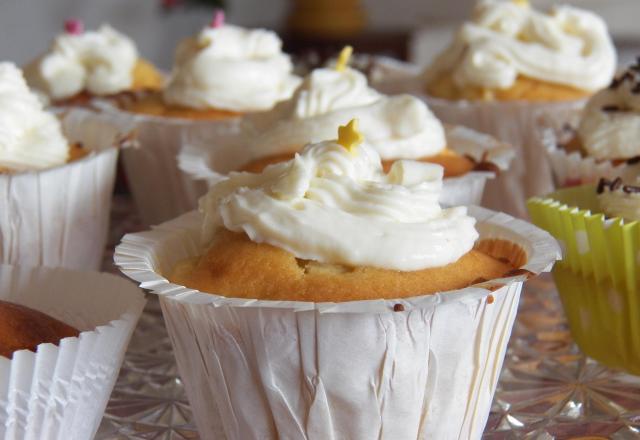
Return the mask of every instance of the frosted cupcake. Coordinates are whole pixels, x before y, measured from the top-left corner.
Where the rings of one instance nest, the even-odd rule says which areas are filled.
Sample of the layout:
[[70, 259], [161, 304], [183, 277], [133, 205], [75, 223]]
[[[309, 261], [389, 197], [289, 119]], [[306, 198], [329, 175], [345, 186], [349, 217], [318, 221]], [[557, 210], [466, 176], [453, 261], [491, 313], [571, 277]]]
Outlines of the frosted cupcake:
[[72, 110], [61, 119], [45, 111], [40, 100], [27, 86], [21, 71], [13, 64], [5, 62], [0, 64], [0, 263], [60, 266], [95, 269], [99, 267], [106, 238], [119, 140], [116, 132], [89, 124], [84, 110]]
[[308, 145], [290, 161], [272, 165], [259, 174], [237, 172], [213, 186], [201, 204], [202, 214], [191, 213], [149, 232], [125, 237], [114, 257], [125, 273], [161, 294], [163, 311], [201, 437], [210, 438], [222, 431], [229, 440], [285, 437], [354, 438], [444, 438], [479, 439], [484, 428], [515, 315], [522, 281], [549, 267], [558, 256], [557, 245], [547, 234], [520, 221], [478, 208], [442, 208], [438, 202], [444, 170], [439, 165], [400, 159], [385, 173], [379, 156], [351, 123], [339, 128], [338, 139]]
[[606, 177], [610, 179], [621, 176], [626, 180], [640, 173], [640, 60], [616, 78], [609, 87], [599, 92], [590, 99], [582, 113], [577, 129], [573, 130], [570, 126], [566, 127], [544, 127], [543, 137], [548, 150], [556, 179], [561, 186], [577, 185], [597, 182], [600, 177]]
[[216, 139], [236, 135], [242, 114], [271, 108], [280, 100], [289, 98], [301, 80], [293, 74], [291, 60], [281, 49], [282, 43], [275, 33], [261, 29], [246, 29], [224, 23], [223, 15], [218, 13], [211, 24], [202, 29], [197, 35], [182, 42], [177, 49], [174, 67], [165, 88], [160, 91], [129, 95], [111, 105], [105, 104], [100, 108], [102, 120], [125, 131], [135, 128], [139, 147], [123, 151], [125, 169], [136, 206], [143, 223], [150, 225], [165, 221], [194, 208], [199, 197], [206, 192], [206, 184], [186, 178], [178, 168], [176, 160], [184, 135], [192, 132], [205, 133], [209, 138]]
[[570, 6], [556, 6], [546, 13], [535, 10], [527, 1], [482, 0], [477, 5], [471, 18], [458, 29], [451, 44], [431, 64], [422, 75], [420, 85], [414, 80], [394, 81], [393, 88], [408, 91], [423, 97], [437, 116], [446, 123], [460, 124], [489, 134], [517, 148], [516, 158], [507, 172], [488, 184], [484, 200], [487, 206], [522, 217], [526, 216], [525, 200], [530, 196], [547, 193], [553, 189], [551, 169], [536, 131], [538, 119], [542, 114], [561, 124], [569, 120], [591, 94], [609, 84], [615, 72], [616, 53], [604, 21], [591, 12]]
[[30, 63], [25, 68], [25, 76], [30, 86], [45, 95], [54, 105], [85, 104], [95, 97], [113, 97], [126, 92], [160, 89], [164, 81], [163, 75], [150, 63], [139, 57], [135, 44], [127, 37], [106, 24], [93, 31], [84, 31], [82, 22], [75, 20], [68, 20], [65, 24], [65, 32], [56, 37], [48, 51]]
[[544, 198], [535, 198], [529, 201], [529, 209], [534, 222], [550, 232], [564, 245], [565, 258], [554, 270], [554, 275], [574, 339], [586, 354], [611, 367], [624, 369], [640, 376], [640, 342], [637, 337], [640, 332], [640, 319], [638, 312], [640, 305], [640, 258], [640, 178], [633, 181], [623, 181], [620, 177], [613, 179], [601, 178], [597, 186], [587, 185], [559, 190]]
[[164, 91], [145, 95], [131, 102], [122, 103], [124, 108], [136, 113], [177, 118], [213, 120], [232, 118], [247, 113], [270, 109], [279, 101], [289, 98], [300, 82], [300, 78], [292, 74], [293, 67], [289, 56], [282, 52], [282, 42], [274, 32], [262, 29], [247, 29], [224, 23], [224, 16], [220, 11], [211, 23], [194, 36], [182, 41], [176, 51], [174, 67]]
[[[485, 181], [507, 167], [512, 155], [511, 149], [488, 137], [460, 128], [444, 127], [423, 101], [410, 95], [384, 95], [369, 87], [366, 77], [358, 71], [347, 66], [352, 48], [346, 47], [342, 52], [335, 67], [314, 69], [304, 80], [291, 99], [277, 104], [272, 110], [248, 116], [243, 120], [241, 133], [238, 139], [232, 139], [228, 146], [219, 141], [195, 137], [189, 140], [178, 159], [183, 170], [195, 178], [201, 178], [200, 170], [209, 167], [209, 180], [214, 181], [229, 168], [225, 162], [233, 162], [240, 152], [246, 152], [245, 157], [239, 157], [239, 168], [246, 171], [259, 172], [267, 165], [289, 160], [309, 142], [315, 143], [332, 137], [341, 121], [358, 118], [361, 130], [369, 145], [375, 149], [383, 161], [383, 168], [388, 171], [397, 159], [411, 159], [443, 165], [448, 187], [456, 189], [447, 192], [446, 202], [455, 203], [479, 203]], [[460, 198], [461, 191], [476, 198]], [[222, 154], [227, 150], [240, 150], [236, 153]]]

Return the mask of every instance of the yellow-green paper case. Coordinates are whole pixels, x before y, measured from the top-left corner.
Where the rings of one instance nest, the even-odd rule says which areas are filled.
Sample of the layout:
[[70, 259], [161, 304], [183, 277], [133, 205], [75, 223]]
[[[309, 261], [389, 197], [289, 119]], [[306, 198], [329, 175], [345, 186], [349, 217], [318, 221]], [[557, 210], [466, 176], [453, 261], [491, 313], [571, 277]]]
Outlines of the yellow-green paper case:
[[606, 218], [599, 210], [595, 187], [589, 185], [560, 190], [544, 198], [533, 198], [528, 201], [528, 207], [533, 223], [549, 232], [560, 242], [565, 258], [554, 267], [553, 275], [567, 315], [572, 335], [583, 352], [604, 364], [640, 375], [640, 222], [626, 222], [619, 218]]

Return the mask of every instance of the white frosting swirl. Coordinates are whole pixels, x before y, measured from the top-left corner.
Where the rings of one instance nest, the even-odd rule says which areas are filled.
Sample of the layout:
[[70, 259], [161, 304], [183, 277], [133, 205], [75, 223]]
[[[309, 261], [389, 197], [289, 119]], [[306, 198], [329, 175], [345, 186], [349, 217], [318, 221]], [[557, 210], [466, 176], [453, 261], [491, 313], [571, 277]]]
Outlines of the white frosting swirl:
[[292, 74], [292, 64], [289, 57], [281, 51], [281, 42], [275, 33], [261, 29], [251, 30], [229, 25], [225, 25], [217, 28], [205, 27], [196, 37], [187, 39], [180, 44], [177, 50], [173, 71], [164, 95], [165, 102], [197, 109], [214, 108], [242, 112], [266, 110], [272, 108], [276, 102], [289, 98], [300, 82], [300, 78]]
[[64, 99], [75, 95], [83, 91], [87, 91], [95, 95], [108, 95], [130, 89], [133, 83], [133, 71], [138, 58], [136, 47], [130, 39], [107, 25], [103, 25], [96, 31], [90, 31], [79, 34], [64, 33], [56, 37], [48, 53], [39, 58], [25, 68], [25, 76], [31, 86], [41, 90], [54, 99]]
[[403, 160], [396, 161], [387, 175], [382, 172], [380, 158], [373, 148], [365, 144], [350, 152], [333, 140], [309, 145], [291, 161], [268, 166], [261, 174], [231, 173], [228, 178], [214, 185], [200, 203], [204, 216], [204, 239], [210, 241], [218, 227], [222, 226], [232, 231], [245, 232], [252, 241], [268, 243], [291, 252], [299, 258], [353, 266], [370, 266], [405, 271], [411, 271], [442, 266], [454, 262], [471, 249], [478, 235], [474, 227], [475, 219], [469, 216], [465, 207], [442, 209], [438, 202], [442, 186], [443, 169], [439, 165]]
[[354, 118], [359, 118], [361, 131], [371, 145], [383, 159], [407, 158], [412, 159], [435, 155], [445, 147], [446, 141], [443, 126], [420, 99], [407, 95], [388, 96], [382, 95], [368, 86], [366, 76], [350, 67], [340, 72], [334, 69], [322, 68], [313, 71], [304, 81], [290, 100], [280, 103], [271, 111], [248, 117], [243, 126], [249, 137], [249, 146], [257, 156], [271, 155], [296, 150], [310, 142], [318, 142], [335, 136], [335, 129], [341, 122]]
[[66, 163], [69, 151], [68, 143], [62, 134], [61, 125], [54, 115], [46, 112], [37, 96], [29, 90], [21, 71], [14, 64], [3, 61], [0, 65], [0, 167], [16, 171], [47, 168]]
[[629, 69], [612, 87], [605, 89], [594, 95], [585, 108], [578, 130], [578, 134], [584, 148], [590, 157], [603, 160], [608, 159], [629, 159], [640, 155], [640, 70]]
[[461, 86], [468, 85], [496, 89], [509, 89], [520, 75], [546, 82], [568, 86], [587, 91], [595, 91], [607, 85], [615, 72], [616, 62], [616, 52], [604, 21], [594, 13], [569, 6], [555, 7], [547, 14], [536, 11], [527, 5], [521, 5], [511, 1], [483, 0], [476, 8], [472, 21], [465, 23], [458, 32], [453, 43], [434, 62], [427, 72], [428, 81], [445, 73], [453, 73], [455, 82]]
[[[603, 211], [610, 217], [620, 217], [630, 221], [640, 221], [640, 193], [634, 193], [624, 190], [624, 184], [621, 187], [613, 191], [606, 190], [601, 194], [598, 195], [598, 200]], [[640, 187], [640, 177], [633, 186]]]

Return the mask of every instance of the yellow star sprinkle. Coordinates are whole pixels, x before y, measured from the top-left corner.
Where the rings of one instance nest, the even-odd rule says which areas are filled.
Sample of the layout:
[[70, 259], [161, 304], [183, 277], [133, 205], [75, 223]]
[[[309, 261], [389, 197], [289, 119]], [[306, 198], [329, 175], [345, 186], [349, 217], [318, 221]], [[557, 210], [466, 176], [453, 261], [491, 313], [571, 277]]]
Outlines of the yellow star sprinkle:
[[522, 7], [526, 7], [530, 6], [529, 0], [512, 0], [514, 4], [515, 4]]
[[358, 129], [358, 119], [352, 119], [348, 124], [344, 126], [340, 126], [338, 129], [338, 138], [337, 142], [350, 152], [354, 152], [354, 148], [361, 144], [364, 140], [364, 137]]
[[347, 44], [341, 51], [338, 57], [335, 68], [339, 72], [343, 72], [346, 68], [353, 51], [353, 48]]

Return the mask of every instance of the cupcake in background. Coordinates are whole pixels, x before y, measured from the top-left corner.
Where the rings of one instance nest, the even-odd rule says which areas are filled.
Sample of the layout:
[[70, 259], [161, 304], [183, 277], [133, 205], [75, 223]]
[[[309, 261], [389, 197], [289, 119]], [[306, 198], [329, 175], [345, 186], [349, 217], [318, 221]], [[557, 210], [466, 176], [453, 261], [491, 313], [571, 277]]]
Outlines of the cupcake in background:
[[611, 179], [620, 176], [627, 181], [640, 173], [640, 58], [638, 61], [616, 77], [608, 88], [601, 90], [589, 100], [575, 129], [570, 126], [564, 127], [554, 126], [553, 121], [545, 121], [545, 125], [541, 129], [542, 137], [546, 146], [557, 182], [561, 186], [578, 185], [597, 182], [602, 176]]
[[88, 121], [91, 113], [81, 109], [72, 109], [59, 119], [53, 114], [46, 111], [37, 96], [28, 88], [21, 71], [13, 63], [3, 62], [0, 66], [0, 263], [57, 266], [95, 270], [99, 268], [107, 235], [118, 147], [123, 140], [115, 130], [95, 126]]
[[382, 159], [384, 169], [388, 171], [394, 162], [401, 159], [411, 159], [443, 165], [447, 188], [443, 202], [451, 204], [462, 203], [470, 204], [479, 203], [485, 181], [508, 167], [512, 154], [511, 148], [489, 137], [457, 127], [445, 127], [431, 112], [425, 103], [416, 97], [406, 94], [390, 96], [379, 93], [368, 85], [367, 78], [360, 72], [348, 66], [352, 48], [348, 46], [342, 50], [334, 67], [316, 69], [306, 76], [291, 98], [276, 105], [272, 110], [248, 115], [242, 120], [240, 135], [226, 146], [219, 140], [194, 136], [187, 140], [178, 160], [182, 169], [189, 175], [198, 179], [204, 177], [211, 182], [219, 179], [225, 172], [237, 169], [259, 173], [265, 166], [289, 160], [307, 144], [331, 138], [341, 121], [358, 118], [360, 130]]
[[534, 223], [548, 231], [558, 239], [564, 248], [564, 259], [556, 265], [553, 273], [573, 337], [583, 352], [610, 367], [621, 368], [635, 374], [640, 375], [640, 294], [640, 177], [627, 182], [619, 178], [613, 179], [601, 178], [597, 186], [587, 185], [562, 189], [543, 198], [529, 199], [528, 206]]
[[48, 98], [53, 105], [85, 104], [95, 97], [113, 97], [125, 92], [131, 92], [160, 89], [164, 82], [164, 77], [151, 63], [139, 57], [135, 44], [127, 37], [106, 24], [95, 30], [85, 31], [82, 21], [73, 19], [65, 21], [65, 32], [56, 36], [47, 52], [35, 59], [24, 68], [26, 79], [30, 86]]
[[196, 182], [181, 174], [176, 161], [184, 136], [192, 132], [204, 133], [210, 140], [231, 137], [237, 133], [241, 117], [247, 113], [269, 109], [279, 101], [289, 98], [301, 80], [292, 73], [292, 64], [288, 56], [281, 51], [282, 42], [275, 33], [261, 29], [246, 29], [224, 23], [224, 13], [218, 12], [212, 21], [195, 36], [188, 38], [180, 44], [176, 52], [175, 64], [166, 86], [161, 90], [128, 95], [109, 103], [101, 102], [97, 115], [103, 123], [117, 127], [122, 131], [135, 130], [139, 148], [123, 150], [123, 163], [131, 191], [142, 222], [147, 225], [156, 224], [177, 216], [194, 208], [199, 197], [205, 193], [207, 185], [203, 182]]
[[444, 122], [466, 126], [491, 135], [516, 147], [516, 158], [507, 172], [488, 184], [484, 199], [486, 206], [521, 217], [527, 216], [525, 202], [528, 197], [550, 192], [553, 188], [552, 171], [537, 133], [539, 116], [544, 115], [561, 125], [572, 118], [577, 110], [581, 109], [589, 96], [610, 83], [616, 69], [616, 53], [605, 22], [592, 12], [570, 6], [555, 6], [547, 13], [536, 10], [525, 0], [482, 0], [476, 6], [472, 16], [457, 31], [452, 42], [422, 73], [419, 83], [407, 74], [404, 79], [389, 80], [384, 89], [410, 92], [425, 99], [434, 113]]
[[289, 98], [301, 80], [292, 73], [293, 67], [289, 56], [282, 52], [282, 42], [274, 32], [262, 29], [247, 29], [225, 23], [223, 11], [218, 11], [209, 25], [205, 27], [196, 35], [181, 42], [176, 51], [173, 69], [165, 88], [155, 93], [148, 94], [123, 104], [123, 108], [136, 113], [177, 118], [214, 120], [232, 118], [248, 113], [270, 109], [279, 101]]
[[440, 165], [406, 160], [395, 161], [386, 174], [379, 156], [351, 121], [329, 140], [305, 146], [293, 159], [266, 167], [260, 174], [236, 172], [214, 185], [202, 200], [202, 213], [192, 212], [144, 233], [125, 236], [114, 257], [124, 273], [157, 292], [201, 437], [212, 438], [222, 431], [229, 440], [275, 438], [388, 438], [481, 439], [516, 313], [522, 281], [550, 268], [560, 252], [551, 236], [519, 220], [476, 207], [440, 207], [443, 170]]

